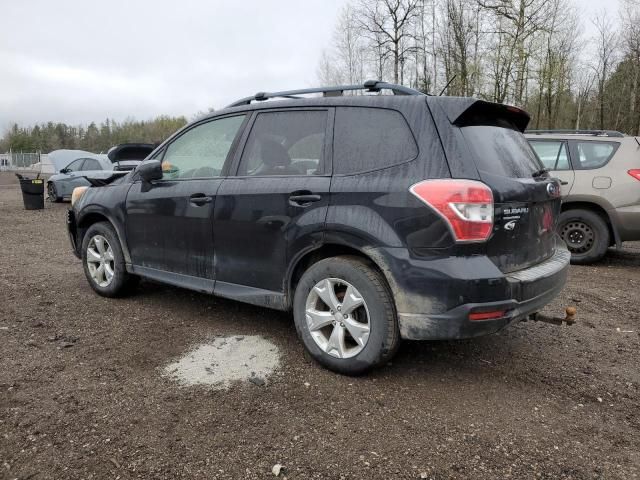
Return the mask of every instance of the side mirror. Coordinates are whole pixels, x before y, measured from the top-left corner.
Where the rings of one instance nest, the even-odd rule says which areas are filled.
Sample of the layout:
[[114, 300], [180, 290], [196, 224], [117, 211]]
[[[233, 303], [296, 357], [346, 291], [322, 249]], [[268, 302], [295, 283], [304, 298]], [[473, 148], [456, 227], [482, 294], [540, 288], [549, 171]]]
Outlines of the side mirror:
[[161, 164], [158, 160], [151, 160], [142, 163], [137, 167], [136, 172], [145, 182], [149, 182], [161, 179], [163, 175]]
[[61, 175], [62, 174], [66, 174], [69, 173], [69, 169], [68, 168], [64, 168], [60, 170]]

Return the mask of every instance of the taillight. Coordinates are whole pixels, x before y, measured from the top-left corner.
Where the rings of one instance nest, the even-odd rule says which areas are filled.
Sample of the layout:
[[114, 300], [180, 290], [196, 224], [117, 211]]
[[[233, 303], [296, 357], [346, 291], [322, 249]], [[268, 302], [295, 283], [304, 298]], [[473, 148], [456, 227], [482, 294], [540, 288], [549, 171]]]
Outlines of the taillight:
[[486, 241], [491, 234], [493, 226], [493, 195], [491, 189], [485, 184], [479, 181], [459, 179], [440, 179], [436, 180], [426, 180], [413, 185], [410, 189], [411, 193], [427, 205], [431, 207], [445, 219], [450, 227], [456, 242], [479, 242]]
[[635, 179], [640, 180], [640, 169], [633, 169], [628, 171], [628, 174], [635, 178]]

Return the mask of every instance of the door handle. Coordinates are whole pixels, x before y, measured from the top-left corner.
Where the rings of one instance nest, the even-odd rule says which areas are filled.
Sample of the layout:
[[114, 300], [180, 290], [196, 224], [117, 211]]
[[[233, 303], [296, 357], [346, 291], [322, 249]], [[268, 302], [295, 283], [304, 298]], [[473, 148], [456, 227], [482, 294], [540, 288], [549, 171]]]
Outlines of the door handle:
[[190, 203], [199, 206], [210, 203], [213, 201], [213, 197], [204, 195], [205, 194], [194, 194], [190, 196]]
[[290, 195], [289, 199], [289, 203], [296, 206], [307, 206], [310, 204], [321, 200], [321, 196], [316, 194], [312, 194], [311, 192], [305, 193], [301, 193], [295, 192]]
[[560, 181], [560, 184], [563, 185], [567, 185], [570, 183], [567, 181]]

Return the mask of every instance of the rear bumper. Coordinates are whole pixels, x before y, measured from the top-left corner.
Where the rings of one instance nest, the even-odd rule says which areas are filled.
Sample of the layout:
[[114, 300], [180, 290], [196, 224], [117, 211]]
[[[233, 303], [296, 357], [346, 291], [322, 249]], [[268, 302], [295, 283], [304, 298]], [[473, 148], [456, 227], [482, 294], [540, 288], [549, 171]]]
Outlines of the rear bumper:
[[67, 212], [66, 221], [68, 234], [74, 255], [79, 258], [81, 257], [77, 243], [77, 225], [76, 221], [75, 212], [70, 208]]
[[621, 241], [635, 241], [640, 240], [640, 205], [633, 205], [629, 206], [621, 207], [607, 211], [610, 217], [617, 230], [618, 236]]
[[[390, 281], [396, 302], [401, 338], [415, 340], [436, 340], [470, 338], [494, 333], [514, 322], [521, 321], [531, 314], [540, 310], [559, 294], [566, 282], [570, 258], [570, 253], [562, 243], [558, 243], [554, 256], [533, 267], [508, 274], [496, 273], [487, 257], [450, 259], [455, 265], [446, 272], [430, 270], [422, 276], [420, 284], [425, 288], [422, 292], [416, 291], [416, 278], [410, 283], [413, 288], [403, 289], [394, 279]], [[504, 311], [504, 315], [498, 319], [469, 321], [469, 313]], [[434, 291], [428, 288], [434, 285], [441, 287]], [[438, 281], [429, 281], [435, 277]], [[469, 263], [463, 268], [464, 263]]]

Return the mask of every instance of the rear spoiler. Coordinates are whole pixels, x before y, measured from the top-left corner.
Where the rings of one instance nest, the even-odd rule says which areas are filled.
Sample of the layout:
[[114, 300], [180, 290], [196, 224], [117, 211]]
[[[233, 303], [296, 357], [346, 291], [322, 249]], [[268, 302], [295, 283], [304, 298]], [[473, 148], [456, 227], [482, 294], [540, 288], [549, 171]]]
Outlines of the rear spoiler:
[[451, 123], [458, 126], [485, 125], [489, 122], [501, 119], [506, 120], [511, 123], [520, 131], [524, 132], [530, 120], [530, 115], [525, 111], [517, 107], [498, 103], [489, 102], [468, 97], [430, 97], [429, 102], [437, 102], [444, 111]]
[[111, 171], [109, 176], [92, 176], [94, 177], [86, 176], [81, 176], [84, 178], [93, 186], [103, 186], [107, 185], [111, 183], [115, 180], [129, 173], [128, 171]]

